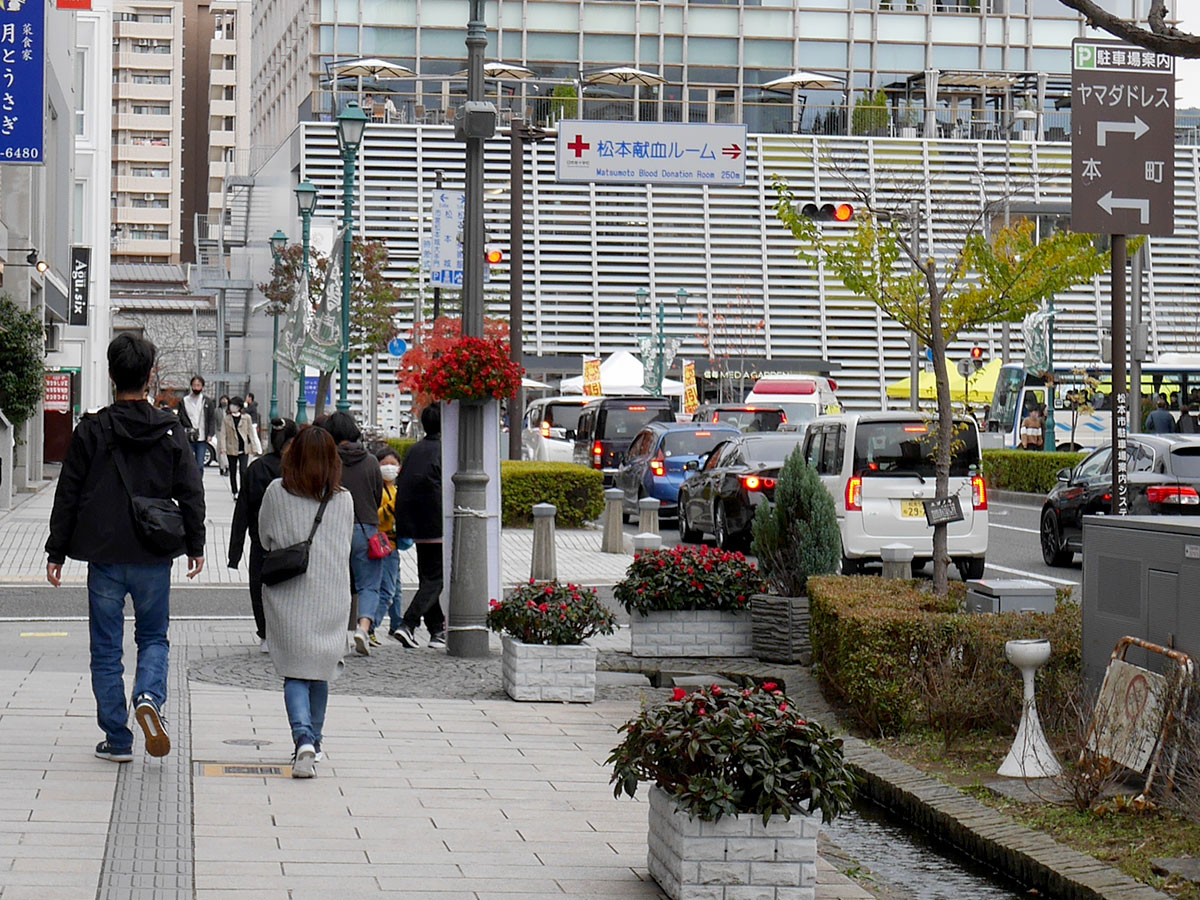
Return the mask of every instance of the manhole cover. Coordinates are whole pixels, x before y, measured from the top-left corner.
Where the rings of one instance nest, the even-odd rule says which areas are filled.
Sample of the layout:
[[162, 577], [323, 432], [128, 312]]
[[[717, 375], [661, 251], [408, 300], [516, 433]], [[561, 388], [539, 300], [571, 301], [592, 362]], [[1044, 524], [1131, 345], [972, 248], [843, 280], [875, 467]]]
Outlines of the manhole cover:
[[238, 746], [252, 746], [258, 748], [271, 745], [272, 741], [259, 739], [230, 739], [223, 741], [224, 744]]
[[206, 777], [291, 777], [291, 764], [246, 764], [198, 763], [199, 774]]

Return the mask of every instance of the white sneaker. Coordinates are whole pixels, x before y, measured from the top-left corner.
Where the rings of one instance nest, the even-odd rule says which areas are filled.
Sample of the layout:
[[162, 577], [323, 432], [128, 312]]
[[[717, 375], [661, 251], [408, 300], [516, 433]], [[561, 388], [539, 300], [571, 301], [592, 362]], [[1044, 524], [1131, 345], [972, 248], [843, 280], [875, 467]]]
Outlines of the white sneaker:
[[316, 752], [314, 747], [310, 742], [298, 746], [292, 761], [292, 778], [310, 778], [315, 777]]
[[354, 644], [356, 652], [362, 656], [370, 656], [370, 649], [368, 636], [364, 630], [360, 627], [354, 632]]
[[260, 643], [260, 652], [265, 654], [269, 652], [269, 648], [267, 639], [263, 638]]

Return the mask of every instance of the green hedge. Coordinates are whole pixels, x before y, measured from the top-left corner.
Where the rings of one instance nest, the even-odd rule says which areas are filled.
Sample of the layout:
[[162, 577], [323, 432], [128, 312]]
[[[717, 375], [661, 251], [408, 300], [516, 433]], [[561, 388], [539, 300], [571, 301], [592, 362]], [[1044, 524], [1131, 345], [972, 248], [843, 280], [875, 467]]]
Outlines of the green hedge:
[[578, 527], [599, 517], [604, 510], [603, 477], [601, 471], [570, 463], [503, 461], [501, 465], [502, 493], [502, 525], [507, 526], [528, 525], [532, 520], [532, 505], [539, 503], [551, 503], [557, 507], [556, 524], [561, 527]]
[[396, 451], [401, 462], [403, 462], [408, 452], [417, 441], [410, 439], [388, 438], [386, 443]]
[[991, 489], [1045, 494], [1055, 486], [1058, 472], [1064, 468], [1074, 468], [1087, 454], [1074, 452], [1038, 452], [1023, 450], [984, 450], [983, 455], [983, 467], [986, 483]]
[[956, 583], [949, 597], [941, 601], [919, 581], [896, 581], [864, 576], [821, 576], [808, 579], [812, 642], [821, 685], [826, 694], [843, 701], [862, 726], [876, 734], [895, 734], [924, 725], [940, 730], [947, 740], [969, 730], [986, 729], [1010, 733], [1022, 712], [1022, 684], [1017, 670], [1005, 660], [1004, 645], [1008, 639], [1045, 638], [1052, 643], [1052, 659], [1039, 673], [1038, 704], [1043, 719], [1052, 729], [1068, 720], [1080, 687], [1081, 655], [1081, 607], [1061, 597], [1054, 614], [1010, 613], [995, 615], [959, 613], [966, 586]]

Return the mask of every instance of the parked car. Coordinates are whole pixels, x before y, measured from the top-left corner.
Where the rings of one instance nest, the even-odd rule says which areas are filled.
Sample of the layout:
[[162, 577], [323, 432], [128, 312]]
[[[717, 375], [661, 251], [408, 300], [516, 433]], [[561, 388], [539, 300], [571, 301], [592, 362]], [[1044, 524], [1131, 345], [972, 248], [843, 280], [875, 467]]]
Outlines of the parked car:
[[791, 376], [766, 376], [759, 379], [745, 399], [746, 404], [756, 406], [773, 406], [782, 408], [787, 415], [789, 426], [803, 429], [805, 424], [824, 414], [841, 411], [836, 395], [836, 381], [821, 376], [795, 375]]
[[[842, 571], [846, 574], [860, 572], [866, 563], [881, 561], [883, 547], [897, 541], [915, 548], [914, 569], [924, 566], [932, 557], [932, 527], [926, 523], [925, 502], [935, 498], [935, 456], [937, 422], [911, 412], [896, 411], [825, 416], [807, 425], [804, 449], [807, 462], [814, 467], [835, 502], [842, 539]], [[972, 419], [954, 419], [957, 428], [951, 457], [949, 495], [957, 497], [964, 519], [948, 524], [948, 552], [964, 580], [983, 577], [988, 541], [988, 508], [977, 425]]]
[[698, 542], [706, 532], [713, 534], [718, 545], [726, 550], [748, 545], [751, 525], [758, 505], [773, 504], [776, 479], [787, 457], [804, 439], [804, 435], [793, 433], [751, 433], [724, 441], [695, 463], [687, 463], [684, 470], [696, 470], [680, 487], [678, 498], [679, 531], [684, 542]]
[[734, 426], [744, 433], [765, 432], [775, 432], [788, 422], [786, 412], [780, 407], [725, 403], [710, 403], [701, 405], [693, 415], [692, 422], [718, 422]]
[[654, 421], [675, 422], [670, 400], [663, 397], [634, 396], [592, 398], [581, 413], [577, 427], [574, 448], [574, 462], [603, 471], [605, 487], [612, 486], [619, 466], [633, 439], [645, 425]]
[[[1165, 435], [1135, 434], [1128, 437], [1127, 446], [1130, 513], [1136, 515], [1200, 515], [1200, 437], [1191, 435]], [[1082, 517], [1089, 514], [1108, 513], [1112, 502], [1111, 447], [1103, 447], [1090, 454], [1073, 469], [1064, 469], [1058, 473], [1058, 483], [1049, 493], [1043, 505], [1039, 533], [1043, 559], [1048, 566], [1066, 566], [1072, 561], [1074, 553], [1082, 552]]]
[[692, 470], [685, 467], [701, 458], [721, 442], [739, 436], [740, 432], [730, 426], [689, 423], [652, 422], [638, 433], [616, 475], [616, 486], [623, 491], [623, 511], [628, 517], [637, 514], [639, 500], [646, 496], [660, 500], [659, 517], [671, 519], [677, 516], [678, 493], [681, 485]]
[[522, 421], [522, 460], [573, 462], [575, 436], [579, 418], [588, 397], [552, 397], [536, 399], [529, 403]]

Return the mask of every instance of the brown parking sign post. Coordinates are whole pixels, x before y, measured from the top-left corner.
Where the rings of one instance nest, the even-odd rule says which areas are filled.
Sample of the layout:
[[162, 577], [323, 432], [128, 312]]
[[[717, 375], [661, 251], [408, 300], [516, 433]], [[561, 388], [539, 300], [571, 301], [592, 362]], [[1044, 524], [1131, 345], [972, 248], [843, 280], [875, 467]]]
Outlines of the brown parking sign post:
[[1127, 440], [1131, 416], [1141, 416], [1140, 385], [1134, 389], [1132, 409], [1126, 367], [1126, 292], [1127, 234], [1169, 235], [1174, 233], [1174, 180], [1175, 58], [1121, 42], [1078, 38], [1072, 44], [1072, 230], [1112, 235], [1111, 324], [1113, 437], [1111, 467], [1113, 515], [1129, 514]]

